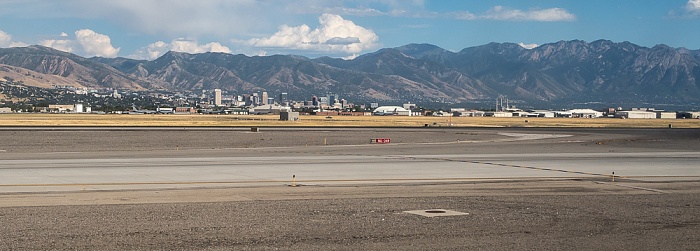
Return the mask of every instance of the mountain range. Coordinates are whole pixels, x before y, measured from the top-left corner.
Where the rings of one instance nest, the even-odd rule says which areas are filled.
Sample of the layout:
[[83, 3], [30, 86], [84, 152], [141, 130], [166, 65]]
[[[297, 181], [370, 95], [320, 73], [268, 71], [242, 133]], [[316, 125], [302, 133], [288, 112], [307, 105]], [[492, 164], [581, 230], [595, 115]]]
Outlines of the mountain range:
[[610, 103], [638, 101], [651, 104], [668, 104], [695, 103], [700, 101], [700, 51], [659, 45], [649, 48], [626, 42], [618, 43], [606, 40], [588, 42], [575, 40], [544, 44], [529, 50], [512, 43], [491, 43], [454, 52], [429, 44], [411, 44], [394, 48], [386, 48], [348, 60], [325, 57], [313, 59], [294, 55], [250, 56], [219, 53], [191, 54], [171, 51], [152, 61], [123, 58], [87, 58], [41, 46], [0, 49], [0, 77], [8, 76], [30, 85], [47, 86], [51, 84], [138, 90], [194, 91], [218, 88], [241, 94], [262, 91], [274, 93], [286, 92], [294, 99], [307, 99], [312, 95], [322, 95], [331, 92], [353, 101], [414, 102], [468, 102], [491, 101], [500, 96], [506, 96], [513, 101], [549, 103], [594, 102]]

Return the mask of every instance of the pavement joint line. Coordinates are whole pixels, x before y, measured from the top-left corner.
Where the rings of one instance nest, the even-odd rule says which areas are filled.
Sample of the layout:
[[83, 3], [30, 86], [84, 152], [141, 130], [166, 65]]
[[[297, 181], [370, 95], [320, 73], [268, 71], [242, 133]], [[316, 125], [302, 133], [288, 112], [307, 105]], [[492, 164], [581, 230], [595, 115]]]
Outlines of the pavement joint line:
[[664, 194], [668, 194], [671, 192], [668, 192], [661, 190], [649, 188], [642, 187], [629, 185], [612, 183], [610, 182], [595, 182], [593, 183], [611, 185], [616, 186], [630, 188], [640, 190], [650, 191]]
[[[608, 177], [612, 178], [613, 175], [607, 174], [593, 173], [578, 171], [572, 171], [560, 169], [546, 168], [506, 164], [490, 162], [473, 161], [459, 160], [444, 158], [429, 158], [409, 157], [416, 160], [421, 159], [429, 159], [446, 161], [478, 164], [482, 164], [498, 166], [511, 167], [547, 171], [552, 171], [566, 173], [570, 173], [586, 175]], [[615, 179], [616, 178], [628, 179], [635, 178], [700, 178], [700, 176], [686, 175], [629, 175], [625, 176], [621, 175], [614, 175]]]
[[[189, 185], [244, 184], [267, 183], [274, 183], [285, 184], [289, 182], [288, 180], [251, 180], [247, 181], [184, 181], [180, 182], [176, 181], [168, 182], [123, 182], [101, 183], [65, 183], [43, 184], [0, 184], [0, 187], [40, 187], [44, 186], [51, 187], [92, 186], [114, 186], [137, 185]], [[337, 182], [379, 182], [402, 181], [468, 181], [491, 180], [509, 180], [513, 181], [524, 180], [562, 180], [581, 179], [577, 176], [569, 177], [475, 177], [469, 178], [465, 177], [461, 178], [457, 177], [453, 178], [389, 178], [367, 179], [329, 179], [307, 180], [297, 180], [297, 183], [309, 183], [326, 182], [330, 183]], [[662, 178], [685, 177], [695, 177], [700, 178], [700, 176], [615, 176], [621, 178]], [[659, 190], [645, 188], [619, 184], [612, 184], [631, 188], [667, 193]], [[605, 182], [596, 182], [602, 184], [609, 184]]]
[[[62, 187], [81, 186], [109, 186], [132, 185], [195, 185], [218, 184], [243, 184], [266, 183], [287, 183], [289, 180], [257, 180], [255, 181], [215, 181], [167, 182], [124, 182], [102, 183], [67, 183], [45, 184], [0, 184], [0, 187], [29, 187], [52, 186]], [[397, 178], [375, 179], [330, 179], [308, 180], [297, 180], [297, 183], [330, 182], [368, 182], [391, 181], [461, 181], [484, 180], [513, 180], [536, 179], [548, 179], [552, 180], [573, 179], [577, 177], [513, 177], [503, 178], [481, 177], [475, 178], [425, 178], [421, 179], [417, 178]]]
[[[446, 158], [428, 158], [410, 157], [415, 160], [422, 159], [429, 159], [446, 161], [457, 162], [467, 163], [480, 164], [491, 165], [495, 166], [510, 167], [525, 169], [539, 170], [544, 171], [550, 171], [566, 173], [570, 173], [595, 176], [613, 177], [612, 175], [605, 174], [593, 173], [578, 171], [572, 171], [560, 169], [544, 168], [528, 166], [515, 165], [489, 162], [476, 161], [458, 160]], [[614, 177], [623, 177], [615, 175]]]

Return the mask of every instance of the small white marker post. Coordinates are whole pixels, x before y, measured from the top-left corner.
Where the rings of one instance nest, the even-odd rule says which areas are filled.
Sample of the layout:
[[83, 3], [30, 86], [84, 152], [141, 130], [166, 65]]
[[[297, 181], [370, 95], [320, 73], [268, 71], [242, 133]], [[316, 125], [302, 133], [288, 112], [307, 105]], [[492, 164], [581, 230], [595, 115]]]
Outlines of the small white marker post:
[[612, 182], [616, 181], [615, 180], [615, 174], [616, 173], [612, 172]]
[[295, 175], [293, 175], [292, 184], [291, 185], [292, 187], [296, 187], [296, 182]]

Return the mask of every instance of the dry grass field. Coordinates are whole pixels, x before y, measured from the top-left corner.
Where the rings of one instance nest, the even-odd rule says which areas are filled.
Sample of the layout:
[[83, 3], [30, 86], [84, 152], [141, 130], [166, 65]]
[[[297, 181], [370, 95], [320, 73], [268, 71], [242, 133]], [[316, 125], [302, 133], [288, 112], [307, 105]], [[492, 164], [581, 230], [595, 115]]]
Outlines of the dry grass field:
[[207, 126], [216, 127], [220, 126], [259, 127], [272, 126], [327, 127], [422, 127], [426, 126], [435, 127], [556, 127], [617, 128], [666, 128], [670, 125], [674, 128], [700, 128], [700, 120], [696, 119], [626, 119], [604, 118], [591, 119], [585, 118], [504, 118], [482, 117], [416, 117], [394, 116], [334, 116], [330, 118], [323, 116], [301, 116], [299, 121], [280, 121], [277, 115], [136, 115], [125, 115], [109, 114], [105, 115], [87, 114], [0, 114], [0, 126], [177, 126]]

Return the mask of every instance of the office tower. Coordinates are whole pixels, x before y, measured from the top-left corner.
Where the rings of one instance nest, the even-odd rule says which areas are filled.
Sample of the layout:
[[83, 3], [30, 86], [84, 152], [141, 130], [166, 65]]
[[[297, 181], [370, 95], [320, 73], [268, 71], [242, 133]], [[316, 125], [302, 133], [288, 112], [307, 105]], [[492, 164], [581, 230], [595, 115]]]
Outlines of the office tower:
[[222, 96], [221, 89], [214, 89], [214, 102], [216, 106], [221, 106], [222, 104]]

